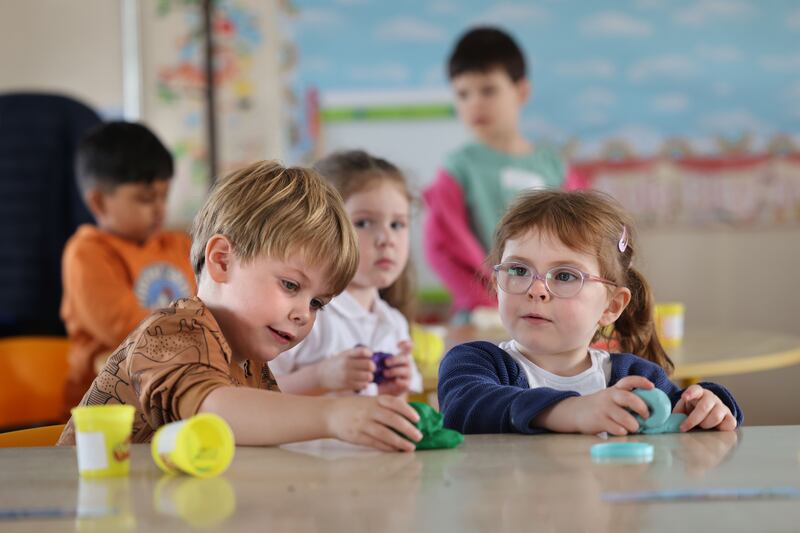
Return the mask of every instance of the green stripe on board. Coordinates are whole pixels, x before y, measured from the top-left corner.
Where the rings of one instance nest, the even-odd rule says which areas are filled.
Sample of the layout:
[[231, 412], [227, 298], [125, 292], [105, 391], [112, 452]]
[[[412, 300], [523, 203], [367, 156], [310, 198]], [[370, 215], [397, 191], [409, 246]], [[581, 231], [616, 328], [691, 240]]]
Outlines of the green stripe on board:
[[334, 107], [323, 109], [321, 113], [324, 122], [342, 122], [372, 120], [400, 120], [450, 118], [455, 116], [455, 111], [452, 105], [446, 104], [433, 104], [429, 105], [406, 105], [351, 107]]

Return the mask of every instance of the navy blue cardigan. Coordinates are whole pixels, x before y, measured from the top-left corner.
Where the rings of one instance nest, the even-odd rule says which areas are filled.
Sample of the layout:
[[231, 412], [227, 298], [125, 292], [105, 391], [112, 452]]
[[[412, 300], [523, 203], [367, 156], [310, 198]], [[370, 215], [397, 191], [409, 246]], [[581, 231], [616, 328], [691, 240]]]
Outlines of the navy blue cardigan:
[[[516, 433], [533, 434], [548, 431], [543, 428], [533, 427], [532, 422], [543, 410], [568, 397], [579, 396], [576, 391], [562, 391], [547, 387], [530, 388], [525, 374], [516, 361], [506, 352], [492, 343], [481, 341], [459, 345], [450, 350], [439, 365], [438, 397], [445, 427], [457, 430], [463, 433]], [[635, 375], [647, 378], [658, 388], [666, 393], [674, 406], [680, 398], [682, 391], [670, 381], [666, 373], [660, 366], [632, 354], [611, 353], [612, 369], [609, 388], [626, 376]], [[738, 424], [742, 423], [743, 413], [730, 392], [719, 384], [701, 382], [701, 386], [713, 392], [730, 409]]]

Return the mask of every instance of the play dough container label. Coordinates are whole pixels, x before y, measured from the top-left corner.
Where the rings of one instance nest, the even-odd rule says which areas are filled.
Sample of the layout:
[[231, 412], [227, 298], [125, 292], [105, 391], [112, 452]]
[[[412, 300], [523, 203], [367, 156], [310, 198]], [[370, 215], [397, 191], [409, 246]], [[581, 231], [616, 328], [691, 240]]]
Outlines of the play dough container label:
[[233, 433], [224, 419], [214, 414], [204, 413], [179, 422], [167, 424], [158, 429], [152, 441], [151, 450], [154, 461], [164, 471], [171, 474], [184, 473], [203, 478], [212, 477], [220, 474], [226, 470], [233, 458], [235, 447]]
[[79, 473], [82, 477], [91, 478], [121, 476], [128, 475], [130, 463], [130, 443], [135, 407], [128, 405], [99, 405], [78, 407], [71, 409], [76, 432], [76, 447]]

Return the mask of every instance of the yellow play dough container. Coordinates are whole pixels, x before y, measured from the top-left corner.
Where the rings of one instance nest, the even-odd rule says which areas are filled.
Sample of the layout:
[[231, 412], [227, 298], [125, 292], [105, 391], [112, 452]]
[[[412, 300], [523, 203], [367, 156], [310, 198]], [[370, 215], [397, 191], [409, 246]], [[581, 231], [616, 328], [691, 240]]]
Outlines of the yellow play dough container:
[[662, 345], [666, 348], [671, 348], [681, 346], [684, 334], [684, 321], [685, 309], [684, 304], [677, 302], [656, 303], [654, 313], [655, 324], [657, 334]]
[[76, 432], [76, 447], [80, 476], [87, 478], [96, 478], [128, 475], [130, 464], [130, 444], [135, 408], [129, 405], [98, 405], [77, 407], [71, 410]]
[[182, 421], [164, 425], [157, 430], [152, 441], [151, 450], [154, 461], [163, 471], [171, 474], [184, 473], [203, 478], [217, 476], [227, 469], [233, 458], [235, 449], [234, 436], [227, 422], [219, 416], [208, 413], [203, 413]]

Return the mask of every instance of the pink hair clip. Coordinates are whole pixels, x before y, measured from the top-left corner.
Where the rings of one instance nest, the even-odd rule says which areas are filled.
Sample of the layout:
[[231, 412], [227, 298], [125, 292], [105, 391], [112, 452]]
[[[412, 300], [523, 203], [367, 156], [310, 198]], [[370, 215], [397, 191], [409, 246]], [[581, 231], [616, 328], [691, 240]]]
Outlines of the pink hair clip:
[[622, 234], [619, 240], [618, 244], [618, 248], [621, 253], [623, 253], [626, 251], [628, 244], [628, 236], [627, 227], [623, 226]]

